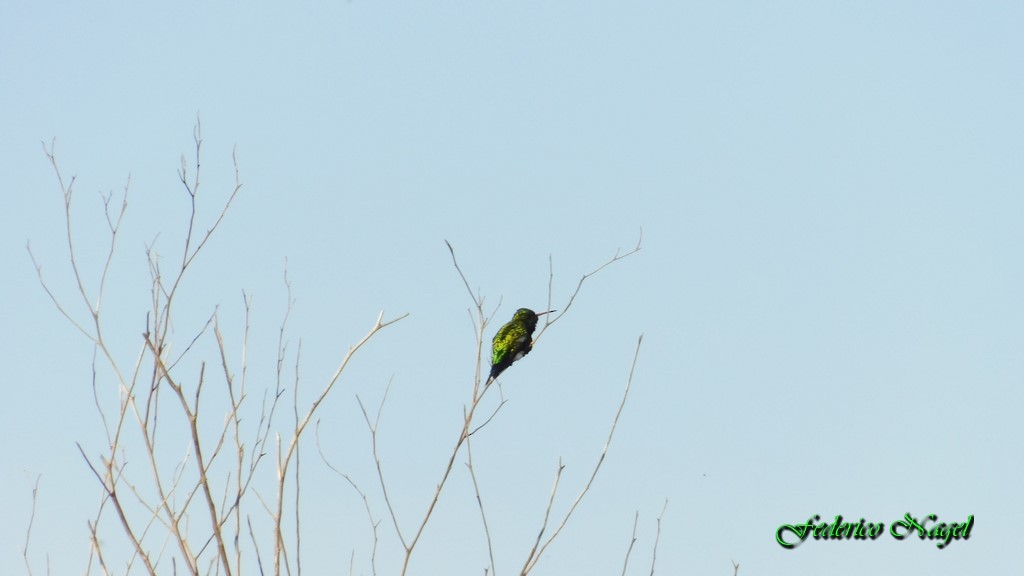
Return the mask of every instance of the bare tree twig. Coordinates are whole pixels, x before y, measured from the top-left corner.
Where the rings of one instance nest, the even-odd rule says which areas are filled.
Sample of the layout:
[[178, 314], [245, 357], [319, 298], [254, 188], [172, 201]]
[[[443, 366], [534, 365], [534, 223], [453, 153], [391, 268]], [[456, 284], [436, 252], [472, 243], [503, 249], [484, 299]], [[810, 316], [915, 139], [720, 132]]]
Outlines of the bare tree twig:
[[289, 466], [303, 432], [311, 420], [317, 409], [333, 388], [351, 359], [357, 351], [382, 329], [405, 318], [408, 313], [387, 321], [382, 320], [384, 312], [380, 311], [375, 324], [363, 338], [349, 349], [332, 376], [296, 426], [287, 448], [283, 453], [279, 449], [278, 470], [278, 504], [275, 516], [277, 549], [275, 555], [275, 573], [279, 573], [281, 555], [283, 551], [280, 527], [283, 509], [284, 488]]
[[478, 482], [473, 465], [471, 445], [469, 438], [466, 439], [467, 456], [467, 461], [466, 465], [470, 475], [479, 509], [486, 539], [490, 563], [490, 575], [496, 576], [496, 564], [494, 558], [493, 543], [486, 516]]
[[[113, 484], [109, 485], [93, 464], [85, 453], [81, 445], [76, 443], [83, 458], [106, 492], [106, 496], [113, 505], [124, 530], [135, 549], [137, 556], [143, 559], [149, 574], [156, 576], [156, 571], [148, 556], [143, 549], [140, 541], [133, 531], [114, 489]], [[98, 540], [94, 543], [98, 546]]]
[[32, 570], [29, 558], [29, 549], [31, 534], [34, 522], [38, 497], [39, 482], [41, 478], [41, 474], [39, 474], [36, 479], [32, 492], [32, 503], [30, 517], [25, 536], [25, 542], [22, 550], [22, 554], [28, 576], [32, 576]]
[[38, 281], [56, 308], [69, 322], [76, 329], [91, 341], [96, 340], [94, 336], [78, 323], [63, 306], [46, 283], [42, 273], [42, 267], [37, 261], [33, 252], [32, 252], [30, 243], [26, 243], [26, 249], [31, 259], [36, 270]]
[[[300, 445], [296, 443], [294, 452], [295, 468], [294, 472], [295, 484], [294, 518], [295, 524], [295, 553], [296, 573], [301, 576], [301, 519], [300, 512], [301, 476], [300, 471], [301, 461], [300, 456], [301, 454]], [[298, 396], [300, 382], [299, 371], [301, 352], [301, 341], [300, 339], [296, 352], [295, 369], [293, 410], [296, 428], [298, 430], [299, 420], [299, 394]]]
[[[565, 305], [558, 309], [559, 313], [553, 317], [545, 316], [545, 321], [541, 329], [533, 339], [534, 345], [548, 328], [566, 314], [573, 304], [581, 289], [585, 281], [617, 261], [624, 259], [640, 251], [642, 246], [642, 238], [643, 232], [641, 227], [639, 238], [636, 246], [627, 252], [620, 253], [621, 249], [617, 249], [613, 257], [590, 272], [583, 275], [579, 281], [574, 291]], [[553, 259], [549, 256], [548, 310], [552, 309], [551, 290], [553, 279]]]
[[110, 195], [103, 197], [104, 209], [104, 213], [110, 233], [110, 245], [100, 278], [96, 307], [98, 311], [101, 302], [102, 302], [109, 270], [114, 257], [114, 248], [119, 230], [128, 206], [127, 200], [131, 182], [130, 173], [123, 190], [121, 205], [116, 221], [111, 221], [110, 208], [109, 203], [111, 199]]
[[375, 420], [371, 423], [366, 409], [358, 395], [356, 396], [357, 402], [361, 410], [371, 435], [371, 446], [376, 468], [378, 478], [386, 505], [398, 538], [405, 550], [409, 549], [400, 527], [397, 517], [391, 502], [383, 472], [377, 446], [377, 431], [379, 427], [380, 420], [391, 384], [390, 381], [385, 390], [377, 412]]
[[256, 539], [251, 520], [251, 518], [247, 517], [247, 524], [249, 529], [249, 533], [255, 553], [258, 567], [261, 576], [265, 575], [264, 569], [260, 552], [258, 543]]
[[[528, 556], [520, 576], [526, 576], [539, 560], [547, 548], [560, 533], [577, 507], [589, 490], [605, 458], [630, 390], [643, 336], [638, 337], [637, 344], [623, 396], [611, 426], [607, 440], [596, 464], [587, 483], [563, 517], [561, 522], [539, 549], [535, 546]], [[559, 473], [560, 475], [562, 466], [560, 461]], [[547, 520], [545, 516], [545, 527]]]
[[47, 151], [44, 143], [44, 150], [53, 167], [64, 197], [65, 211], [65, 228], [71, 266], [79, 293], [94, 319], [98, 313], [97, 308], [92, 304], [84, 286], [75, 255], [73, 242], [71, 209], [74, 183], [77, 177], [72, 177], [70, 183], [65, 187], [54, 153], [55, 142], [51, 142], [51, 149]]
[[661, 512], [657, 518], [657, 526], [656, 535], [652, 551], [652, 558], [650, 574], [652, 576], [654, 575], [657, 555], [657, 550], [660, 539], [662, 519], [667, 508], [668, 502], [667, 497], [666, 499]]
[[214, 501], [207, 472], [208, 462], [203, 458], [202, 441], [198, 426], [198, 420], [199, 398], [204, 380], [205, 368], [205, 362], [201, 363], [200, 372], [195, 394], [195, 404], [191, 408], [185, 396], [182, 387], [173, 380], [166, 365], [157, 350], [156, 344], [147, 336], [147, 341], [154, 356], [154, 360], [162, 372], [162, 376], [170, 385], [181, 404], [183, 412], [187, 418], [199, 477], [198, 482], [203, 494], [210, 517], [212, 529], [217, 543], [219, 558], [225, 574], [229, 576], [232, 572], [221, 528], [220, 516], [216, 505]]
[[[475, 428], [468, 433], [467, 437], [475, 434], [493, 420], [493, 419], [497, 414], [500, 409], [507, 403], [507, 400], [502, 397], [499, 403], [492, 413], [485, 421]], [[500, 382], [499, 384], [499, 391], [500, 389]]]
[[[520, 575], [526, 575], [532, 567], [531, 563], [536, 561], [546, 544], [542, 548], [541, 543], [549, 522], [551, 512], [560, 480], [561, 475], [565, 467], [560, 458], [555, 479], [550, 495], [549, 500], [546, 508], [541, 528], [537, 535], [536, 540], [529, 554]], [[540, 552], [537, 551], [540, 547]]]
[[482, 307], [483, 299], [474, 294], [468, 282], [457, 261], [452, 245], [445, 239], [445, 243], [449, 250], [452, 257], [453, 263], [469, 294], [474, 303], [478, 307]]
[[636, 534], [639, 515], [639, 511], [636, 511], [635, 514], [630, 543], [627, 549], [624, 560], [622, 572], [622, 576], [626, 576], [626, 573], [631, 552], [637, 540]]
[[472, 301], [476, 312], [476, 319], [470, 312], [470, 319], [474, 326], [477, 342], [477, 355], [476, 368], [474, 372], [473, 400], [476, 401], [480, 394], [479, 390], [480, 384], [480, 374], [482, 362], [483, 336], [484, 331], [493, 316], [485, 316], [483, 309], [484, 301], [483, 297], [473, 293], [468, 281], [458, 262], [452, 245], [445, 239], [445, 243], [448, 248], [455, 268], [463, 282]]
[[[370, 557], [372, 574], [376, 576], [376, 554], [379, 540], [378, 535], [378, 528], [380, 521], [374, 519], [368, 498], [366, 495], [349, 475], [342, 472], [329, 462], [323, 451], [320, 441], [319, 430], [319, 421], [317, 421], [315, 429], [315, 435], [317, 447], [321, 457], [326, 466], [346, 481], [356, 492], [362, 499], [372, 531], [373, 539], [373, 543]], [[353, 568], [350, 564], [350, 574]], [[352, 562], [354, 562], [354, 550], [353, 555]]]
[[406, 546], [405, 557], [401, 574], [404, 576], [408, 568], [413, 551], [424, 531], [439, 500], [440, 496], [453, 468], [455, 460], [464, 442], [468, 440], [471, 431], [470, 429], [475, 411], [488, 388], [484, 387], [482, 391], [476, 394], [479, 389], [479, 378], [477, 378], [472, 401], [468, 409], [464, 408], [464, 419], [461, 431], [452, 451], [441, 478], [437, 485], [427, 510], [415, 534]]

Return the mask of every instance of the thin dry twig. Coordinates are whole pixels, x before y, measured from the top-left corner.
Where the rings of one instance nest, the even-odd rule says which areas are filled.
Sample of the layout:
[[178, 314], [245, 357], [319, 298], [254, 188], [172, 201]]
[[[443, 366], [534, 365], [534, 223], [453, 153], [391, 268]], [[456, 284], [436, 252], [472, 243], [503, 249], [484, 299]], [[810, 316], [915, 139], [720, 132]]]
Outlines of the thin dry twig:
[[[491, 422], [498, 412], [508, 401], [508, 400], [502, 397], [498, 405], [491, 414], [485, 421], [475, 428], [468, 433], [468, 436], [471, 436], [475, 434]], [[499, 391], [501, 390], [500, 383], [499, 384]]]
[[483, 298], [479, 297], [478, 295], [474, 294], [467, 280], [458, 263], [451, 243], [447, 240], [444, 241], [449, 250], [452, 257], [453, 263], [469, 294], [474, 303], [478, 307], [482, 307], [483, 303]]
[[546, 545], [542, 547], [541, 543], [549, 522], [551, 512], [559, 484], [561, 475], [565, 467], [560, 457], [555, 478], [545, 512], [543, 521], [535, 542], [528, 556], [521, 573], [524, 575], [528, 573], [531, 567], [531, 561], [538, 557]]
[[[322, 460], [328, 468], [344, 479], [356, 492], [360, 497], [363, 502], [372, 531], [373, 541], [370, 559], [372, 574], [376, 576], [376, 554], [379, 540], [378, 535], [378, 528], [380, 521], [374, 519], [368, 498], [366, 495], [349, 475], [342, 472], [331, 463], [327, 458], [321, 445], [319, 431], [319, 420], [314, 428], [317, 447]], [[352, 573], [352, 565], [354, 562], [354, 550], [350, 564], [350, 573]]]
[[406, 547], [406, 552], [401, 574], [406, 574], [413, 551], [424, 531], [439, 500], [440, 496], [453, 468], [455, 460], [462, 446], [469, 438], [471, 425], [475, 411], [487, 389], [485, 387], [482, 393], [474, 398], [468, 409], [464, 409], [464, 418], [463, 425], [458, 438], [452, 450], [441, 479], [437, 484], [431, 501], [415, 534]]
[[[617, 249], [614, 255], [610, 259], [588, 273], [584, 274], [580, 279], [574, 291], [566, 304], [558, 309], [558, 314], [553, 317], [549, 316], [545, 316], [545, 322], [533, 340], [534, 345], [548, 328], [566, 314], [573, 304], [581, 289], [585, 281], [589, 278], [597, 274], [605, 268], [618, 261], [626, 258], [640, 251], [642, 247], [643, 231], [641, 227], [637, 245], [626, 253], [620, 253], [622, 249]], [[553, 260], [549, 255], [548, 311], [552, 309], [552, 289], [554, 272], [553, 271]]]
[[387, 321], [383, 321], [384, 312], [380, 311], [374, 325], [362, 339], [350, 347], [334, 373], [305, 413], [301, 419], [297, 419], [297, 423], [292, 433], [292, 437], [283, 453], [279, 445], [278, 456], [278, 474], [277, 509], [274, 515], [275, 531], [275, 574], [280, 573], [280, 563], [285, 550], [283, 546], [283, 537], [281, 529], [281, 524], [283, 516], [283, 507], [284, 493], [289, 466], [298, 447], [300, 438], [321, 404], [333, 388], [355, 353], [381, 330], [407, 317], [407, 313]]
[[[630, 390], [643, 337], [642, 334], [638, 339], [637, 344], [623, 396], [612, 423], [608, 436], [601, 453], [588, 481], [563, 517], [559, 525], [539, 548], [535, 545], [528, 556], [520, 575], [526, 576], [534, 567], [547, 548], [554, 540], [565, 526], [575, 510], [589, 490], [595, 479], [607, 454], [608, 450]], [[541, 535], [546, 528], [548, 517], [546, 513], [544, 524], [541, 530]], [[563, 466], [560, 459], [558, 475], [560, 476]], [[557, 476], [555, 486], [557, 490]], [[549, 501], [549, 510], [552, 505]], [[552, 492], [552, 502], [554, 497]]]
[[624, 560], [622, 572], [622, 576], [626, 575], [630, 555], [637, 540], [636, 534], [638, 523], [639, 511], [636, 511], [635, 514], [630, 543], [627, 549]]
[[[231, 406], [230, 413], [228, 417], [233, 430], [236, 457], [235, 464], [235, 492], [233, 502], [229, 505], [225, 502], [221, 505], [222, 514], [221, 525], [225, 525], [233, 517], [234, 529], [235, 566], [238, 572], [242, 572], [242, 555], [239, 543], [242, 527], [240, 503], [248, 483], [244, 478], [244, 471], [245, 450], [242, 439], [240, 410], [246, 397], [245, 383], [252, 302], [252, 298], [242, 292], [245, 314], [245, 325], [242, 339], [241, 362], [242, 367], [240, 388], [236, 393], [235, 378], [230, 369], [223, 336], [215, 315], [214, 329]], [[228, 495], [229, 484], [225, 483], [225, 500]]]
[[666, 498], [661, 512], [657, 518], [657, 526], [656, 535], [652, 551], [652, 558], [650, 574], [652, 576], [654, 575], [656, 562], [658, 545], [660, 540], [661, 528], [662, 519], [667, 508], [668, 503], [668, 499]]
[[247, 522], [250, 538], [256, 555], [257, 565], [261, 576], [265, 574], [262, 558], [260, 552], [258, 543], [256, 539], [254, 530], [252, 525], [251, 518], [247, 516]]
[[[294, 513], [295, 529], [295, 553], [296, 573], [301, 576], [301, 527], [300, 504], [301, 484], [300, 480], [301, 476], [301, 454], [300, 445], [296, 444], [294, 455], [295, 467], [294, 473], [295, 483]], [[297, 428], [299, 424], [299, 389], [300, 377], [299, 372], [301, 353], [301, 341], [300, 339], [296, 353], [295, 366], [293, 410], [295, 424]]]
[[23, 547], [22, 554], [27, 573], [31, 576], [32, 572], [31, 564], [29, 558], [29, 548], [32, 530], [34, 522], [38, 497], [39, 484], [41, 477], [40, 473], [36, 479], [32, 492], [32, 503], [30, 516], [25, 536], [25, 542]]
[[386, 400], [391, 386], [391, 381], [385, 389], [375, 420], [371, 423], [366, 409], [358, 395], [356, 396], [357, 402], [361, 410], [371, 435], [371, 447], [378, 477], [385, 503], [397, 535], [404, 549], [408, 550], [409, 548], [400, 527], [394, 508], [393, 508], [382, 469], [382, 465], [377, 446], [377, 433]]
[[490, 575], [496, 576], [496, 564], [494, 558], [493, 543], [485, 512], [480, 489], [473, 465], [471, 443], [468, 437], [466, 441], [467, 455], [467, 460], [466, 465], [471, 477], [475, 495], [480, 513], [487, 544], [490, 564]]
[[[85, 453], [81, 445], [76, 443], [81, 455], [89, 467], [106, 491], [105, 498], [111, 502], [121, 522], [123, 528], [134, 548], [138, 557], [142, 558], [146, 566], [148, 573], [155, 576], [156, 572], [154, 567], [151, 562], [149, 557], [143, 549], [140, 540], [135, 534], [127, 518], [114, 487], [115, 483], [108, 484], [104, 477], [97, 469]], [[98, 547], [98, 541], [95, 541], [95, 545]]]
[[[205, 362], [200, 363], [200, 371], [195, 393], [194, 404], [190, 406], [189, 402], [184, 393], [183, 387], [173, 379], [159, 352], [156, 344], [147, 333], [146, 342], [154, 356], [154, 361], [161, 371], [161, 378], [166, 381], [174, 392], [180, 403], [182, 410], [188, 421], [190, 437], [194, 453], [198, 476], [198, 485], [202, 490], [218, 550], [218, 556], [225, 574], [230, 576], [232, 572], [221, 527], [221, 516], [214, 500], [207, 472], [208, 468], [216, 454], [217, 449], [207, 460], [203, 455], [203, 444], [198, 425], [199, 417], [200, 395], [205, 378]], [[223, 432], [220, 439], [223, 440]]]
[[477, 350], [476, 367], [474, 373], [474, 385], [472, 395], [474, 402], [478, 402], [480, 395], [480, 378], [483, 356], [484, 332], [497, 311], [498, 307], [489, 315], [484, 314], [484, 298], [473, 292], [465, 275], [458, 262], [452, 245], [445, 239], [445, 243], [448, 248], [455, 268], [463, 282], [473, 303], [476, 314], [476, 319], [470, 312], [470, 319], [474, 326], [474, 331], [477, 342]]

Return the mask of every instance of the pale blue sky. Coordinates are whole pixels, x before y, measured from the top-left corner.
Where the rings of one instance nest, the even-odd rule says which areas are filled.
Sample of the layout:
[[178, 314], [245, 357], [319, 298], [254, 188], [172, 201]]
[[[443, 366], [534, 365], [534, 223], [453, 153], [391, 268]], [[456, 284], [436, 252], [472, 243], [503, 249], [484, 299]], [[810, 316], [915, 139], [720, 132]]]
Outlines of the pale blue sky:
[[[60, 196], [39, 141], [54, 139], [65, 176], [75, 175], [82, 260], [92, 275], [101, 252], [98, 191], [119, 191], [131, 173], [130, 205], [107, 307], [119, 352], [131, 358], [146, 317], [145, 244], [170, 252], [180, 236], [187, 206], [175, 174], [199, 113], [204, 131], [204, 187], [216, 202], [230, 189], [234, 146], [245, 188], [185, 288], [182, 339], [220, 303], [222, 327], [239, 342], [242, 289], [253, 296], [252, 385], [270, 382], [284, 294], [281, 278], [286, 258], [296, 302], [290, 335], [303, 341], [303, 386], [317, 387], [378, 314], [411, 314], [367, 347], [320, 413], [332, 458], [369, 492], [376, 517], [385, 518], [355, 393], [375, 404], [393, 376], [380, 445], [404, 523], [422, 512], [456, 434], [474, 367], [466, 295], [442, 241], [451, 240], [470, 279], [506, 319], [516, 307], [545, 307], [549, 253], [555, 261], [555, 305], [563, 304], [581, 275], [644, 235], [644, 250], [596, 276], [534, 352], [502, 377], [509, 402], [473, 446], [502, 574], [518, 570], [535, 536], [559, 457], [567, 464], [559, 506], [565, 506], [589, 474], [620, 398], [636, 338], [646, 334], [630, 399], [595, 487], [535, 573], [619, 574], [636, 510], [641, 523], [631, 573], [646, 573], [656, 517], [667, 497], [657, 573], [674, 574], [739, 574], [1008, 573], [1019, 568], [1024, 378], [1024, 106], [1024, 8], [1013, 2], [356, 2], [300, 5], [7, 2], [0, 10], [0, 171], [4, 175], [0, 257], [5, 269], [0, 344], [6, 368], [0, 434], [7, 439], [0, 480], [0, 574], [19, 573], [33, 481], [43, 475], [31, 553], [36, 573], [82, 573], [99, 489], [74, 444], [98, 451], [103, 440], [89, 385], [90, 346], [51, 308], [23, 247], [28, 239], [61, 297], [74, 297], [66, 267]], [[311, 444], [306, 455], [305, 568], [310, 574], [344, 571], [355, 549], [357, 573], [369, 574], [367, 524], [359, 498], [317, 460]], [[940, 551], [929, 541], [814, 542], [787, 552], [774, 543], [775, 528], [816, 514], [890, 523], [907, 512], [954, 522], [975, 515], [973, 538]], [[487, 562], [468, 474], [459, 465], [412, 565], [416, 574], [481, 574]], [[393, 574], [400, 549], [384, 521], [378, 569]]]

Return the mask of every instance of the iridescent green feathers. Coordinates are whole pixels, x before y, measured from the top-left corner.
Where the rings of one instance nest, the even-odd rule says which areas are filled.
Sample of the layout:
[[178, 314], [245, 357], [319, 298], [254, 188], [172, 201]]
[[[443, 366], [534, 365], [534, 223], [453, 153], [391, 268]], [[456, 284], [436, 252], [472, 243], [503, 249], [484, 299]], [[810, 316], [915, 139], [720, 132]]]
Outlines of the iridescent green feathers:
[[492, 381], [513, 363], [529, 353], [532, 348], [532, 335], [537, 325], [539, 316], [553, 311], [545, 312], [538, 314], [529, 309], [521, 308], [516, 311], [512, 320], [501, 327], [493, 338], [492, 349], [492, 365], [488, 382]]

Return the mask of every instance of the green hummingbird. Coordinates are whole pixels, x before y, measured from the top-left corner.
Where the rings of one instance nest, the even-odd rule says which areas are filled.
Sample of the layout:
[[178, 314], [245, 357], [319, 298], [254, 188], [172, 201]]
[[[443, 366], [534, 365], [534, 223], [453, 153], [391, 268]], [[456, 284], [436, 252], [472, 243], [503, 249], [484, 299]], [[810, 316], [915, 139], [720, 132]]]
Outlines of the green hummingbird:
[[501, 327], [493, 338], [492, 351], [492, 365], [487, 384], [494, 380], [505, 370], [515, 362], [530, 352], [532, 348], [532, 335], [538, 323], [538, 317], [556, 311], [552, 310], [538, 314], [529, 309], [521, 308], [515, 312], [512, 320]]

